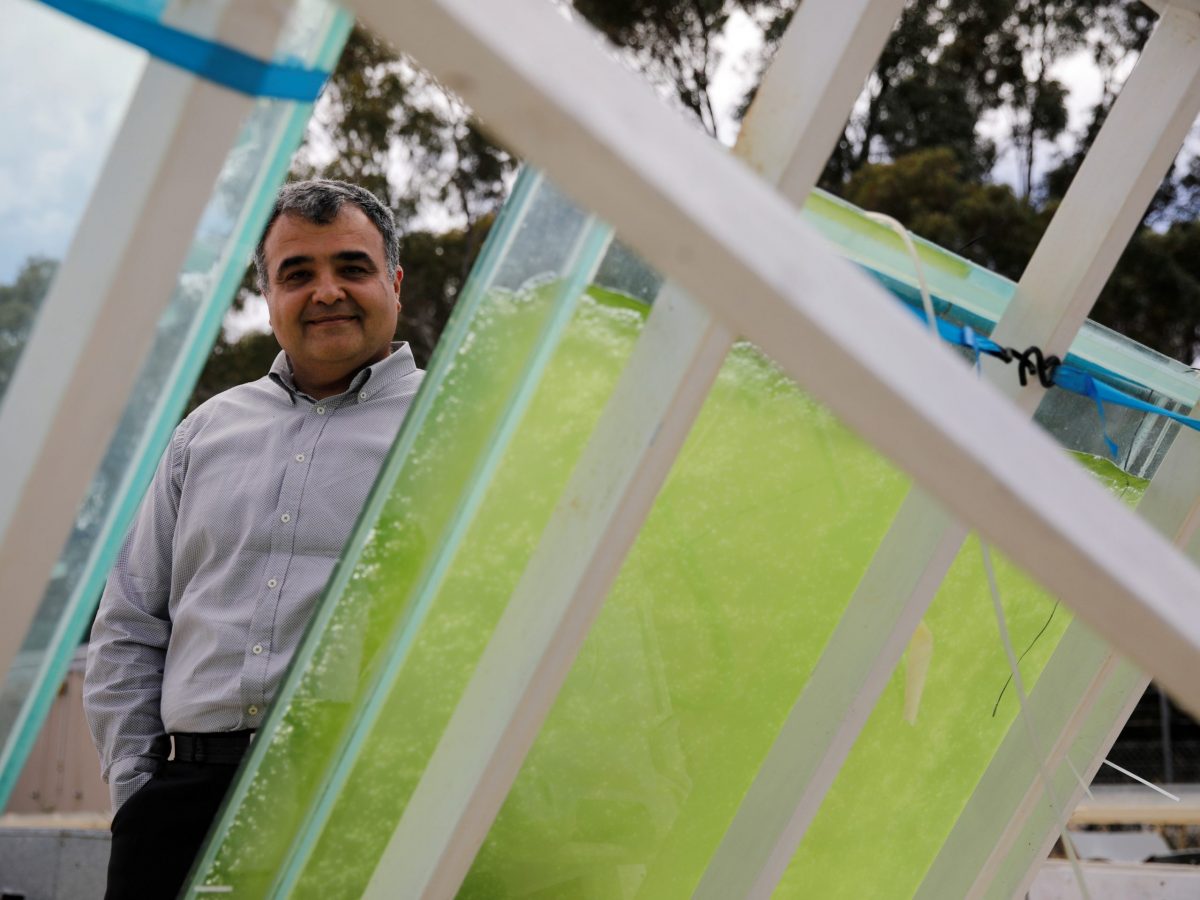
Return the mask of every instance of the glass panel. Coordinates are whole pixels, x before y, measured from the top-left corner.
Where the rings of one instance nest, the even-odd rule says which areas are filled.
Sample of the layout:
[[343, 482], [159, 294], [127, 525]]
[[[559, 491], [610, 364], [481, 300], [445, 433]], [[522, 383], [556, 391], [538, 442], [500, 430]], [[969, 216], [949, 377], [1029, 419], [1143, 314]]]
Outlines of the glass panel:
[[0, 0], [0, 119], [5, 125], [0, 131], [0, 403], [55, 270], [66, 251], [146, 59], [146, 54], [30, 0]]
[[[525, 173], [460, 307], [312, 631], [198, 870], [197, 885], [255, 896], [358, 897], [374, 868], [640, 332], [658, 276], [617, 244], [596, 270], [594, 254], [547, 253], [536, 220], [570, 221], [565, 203]], [[462, 889], [462, 896], [645, 897], [689, 896], [900, 503], [908, 482], [748, 344], [735, 346]], [[924, 723], [948, 729], [964, 717], [962, 705], [988, 695], [987, 716], [1004, 682], [983, 662], [1002, 658], [983, 581], [968, 550], [930, 613], [935, 655], [917, 721], [925, 741], [951, 741]], [[1001, 581], [1018, 641], [1047, 618], [1052, 602], [1007, 567]], [[590, 281], [557, 344], [546, 338], [548, 307], [566, 284]], [[1060, 610], [1025, 660], [1031, 684], [1068, 618]], [[876, 713], [917, 754], [893, 683]], [[1135, 499], [1143, 484], [1105, 463], [1079, 457], [1102, 480]], [[988, 759], [1013, 715], [1010, 695], [977, 750]], [[984, 275], [946, 259], [946, 269], [968, 287]], [[1067, 409], [1048, 417], [1057, 434], [1077, 431]], [[551, 276], [498, 283], [512, 265], [527, 279], [554, 262]], [[898, 741], [886, 730], [870, 744], [882, 753]], [[1099, 428], [1094, 406], [1083, 412], [1093, 431]], [[548, 358], [543, 370], [525, 361], [536, 354]]]
[[[779, 898], [822, 897], [913, 896], [1020, 711], [1006, 656], [1000, 641], [977, 538], [971, 536], [960, 553], [924, 619], [933, 634], [933, 655], [916, 721], [911, 724], [903, 718], [905, 666], [898, 667], [826, 797], [774, 895]], [[1031, 691], [1073, 616], [1005, 560], [993, 553], [1006, 619], [1026, 688]], [[1083, 457], [1092, 473], [1131, 506], [1141, 498], [1146, 482], [1124, 474], [1107, 462]], [[869, 841], [863, 839], [864, 822], [887, 823], [887, 828], [872, 828]]]
[[459, 895], [463, 897], [526, 896], [597, 898], [689, 896], [905, 494], [908, 481], [806, 395], [752, 346], [741, 343], [730, 354], [708, 399]]
[[[1195, 370], [1127, 339], [1088, 320], [1073, 343], [1067, 361], [1142, 399], [1174, 411], [1189, 411], [1200, 398], [1200, 381]], [[810, 196], [803, 210], [804, 219], [837, 247], [837, 252], [860, 265], [908, 305], [919, 309], [921, 301], [910, 255], [896, 234], [888, 227], [868, 218], [862, 211], [840, 199], [818, 190]], [[914, 236], [938, 314], [953, 322], [968, 325], [983, 334], [989, 334], [1016, 292], [1016, 284], [947, 250]], [[1139, 413], [1120, 409], [1108, 410], [1110, 434], [1122, 448], [1122, 466], [1142, 477], [1151, 477], [1176, 428], [1156, 418], [1144, 423]], [[1082, 415], [1088, 402], [1053, 388], [1037, 419], [1067, 447], [1099, 455], [1108, 455], [1101, 430], [1085, 435], [1071, 421]], [[1083, 419], [1089, 428], [1095, 417]]]
[[[358, 896], [404, 804], [537, 536], [618, 371], [627, 342], [596, 346], [586, 339], [587, 326], [610, 302], [604, 294], [582, 295], [607, 248], [611, 231], [573, 207], [534, 172], [521, 176], [458, 305], [400, 435], [289, 679], [253, 749], [244, 774], [200, 866], [200, 884], [230, 886], [250, 896]], [[573, 399], [545, 388], [586, 372]]]
[[[155, 340], [96, 475], [92, 482], [34, 620], [0, 693], [0, 807], [7, 800], [76, 647], [88, 626], [115, 554], [213, 343], [225, 311], [240, 282], [271, 205], [311, 113], [311, 105], [260, 99], [241, 129], [198, 226], [174, 294], [157, 327]], [[313, 66], [333, 68], [352, 24], [349, 16], [322, 0], [301, 0], [290, 17], [276, 55], [278, 59], [299, 59]]]

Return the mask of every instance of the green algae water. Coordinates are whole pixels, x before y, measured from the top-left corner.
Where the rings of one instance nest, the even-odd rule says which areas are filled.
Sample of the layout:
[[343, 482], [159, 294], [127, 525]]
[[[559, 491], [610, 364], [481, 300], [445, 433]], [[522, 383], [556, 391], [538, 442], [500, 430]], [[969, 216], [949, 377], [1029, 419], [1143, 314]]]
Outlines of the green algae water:
[[[752, 346], [735, 346], [459, 895], [464, 897], [647, 898], [689, 897], [907, 491], [907, 480], [803, 393]], [[479, 305], [410, 444], [405, 462], [339, 597], [335, 597], [307, 658], [200, 868], [201, 884], [232, 887], [234, 897], [358, 898], [365, 887], [588, 438], [642, 327], [646, 308], [598, 288], [582, 297], [466, 527], [448, 537], [447, 526], [463, 504], [454, 486], [470, 483], [517, 373], [542, 329], [556, 291], [544, 285], [524, 292], [494, 292]], [[968, 542], [926, 617], [934, 638], [932, 663], [915, 726], [903, 720], [903, 671], [890, 683], [778, 891], [782, 897], [910, 897], [1017, 712], [1011, 689], [999, 700], [1008, 672], [974, 542]], [[1070, 618], [1010, 567], [1001, 566], [1001, 589], [1018, 653], [1051, 620], [1021, 665], [1030, 688]], [[1133, 503], [1144, 487], [1104, 463], [1088, 461], [1094, 472]], [[373, 685], [380, 685], [374, 719], [363, 716]]]

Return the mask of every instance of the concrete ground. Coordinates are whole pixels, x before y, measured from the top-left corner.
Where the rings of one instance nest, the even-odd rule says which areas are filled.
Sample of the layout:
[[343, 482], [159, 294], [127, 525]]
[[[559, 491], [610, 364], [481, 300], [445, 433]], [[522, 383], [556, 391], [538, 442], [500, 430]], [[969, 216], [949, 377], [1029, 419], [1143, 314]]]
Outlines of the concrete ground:
[[28, 817], [29, 821], [14, 824], [14, 816], [0, 817], [0, 896], [6, 900], [103, 900], [110, 836], [106, 822], [86, 823], [97, 827], [80, 827], [83, 822], [54, 822], [55, 817]]

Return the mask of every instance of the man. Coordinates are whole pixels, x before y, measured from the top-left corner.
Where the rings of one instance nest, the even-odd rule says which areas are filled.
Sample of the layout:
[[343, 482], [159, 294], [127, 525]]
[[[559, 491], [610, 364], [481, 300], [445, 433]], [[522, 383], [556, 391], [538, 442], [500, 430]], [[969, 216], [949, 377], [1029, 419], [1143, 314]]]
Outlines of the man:
[[372, 194], [358, 187], [333, 180], [288, 184], [280, 192], [254, 259], [281, 352], [266, 377], [214, 396], [179, 424], [108, 581], [91, 637], [84, 703], [115, 809], [108, 900], [170, 898], [178, 892], [255, 730], [260, 726], [321, 593], [422, 378], [407, 345], [391, 343], [400, 309], [401, 270], [392, 215]]

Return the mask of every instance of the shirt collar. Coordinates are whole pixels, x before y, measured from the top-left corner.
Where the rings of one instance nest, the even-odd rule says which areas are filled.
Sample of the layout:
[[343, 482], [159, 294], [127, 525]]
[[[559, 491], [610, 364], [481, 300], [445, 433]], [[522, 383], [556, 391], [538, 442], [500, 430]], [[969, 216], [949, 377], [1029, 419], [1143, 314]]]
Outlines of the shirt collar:
[[[365, 367], [356, 374], [346, 392], [340, 396], [355, 393], [359, 395], [359, 400], [365, 402], [399, 381], [416, 370], [415, 360], [408, 342], [392, 342], [390, 355], [380, 361]], [[285, 352], [281, 350], [271, 366], [268, 377], [285, 390], [294, 406], [298, 396], [313, 400], [296, 387], [290, 362]]]

